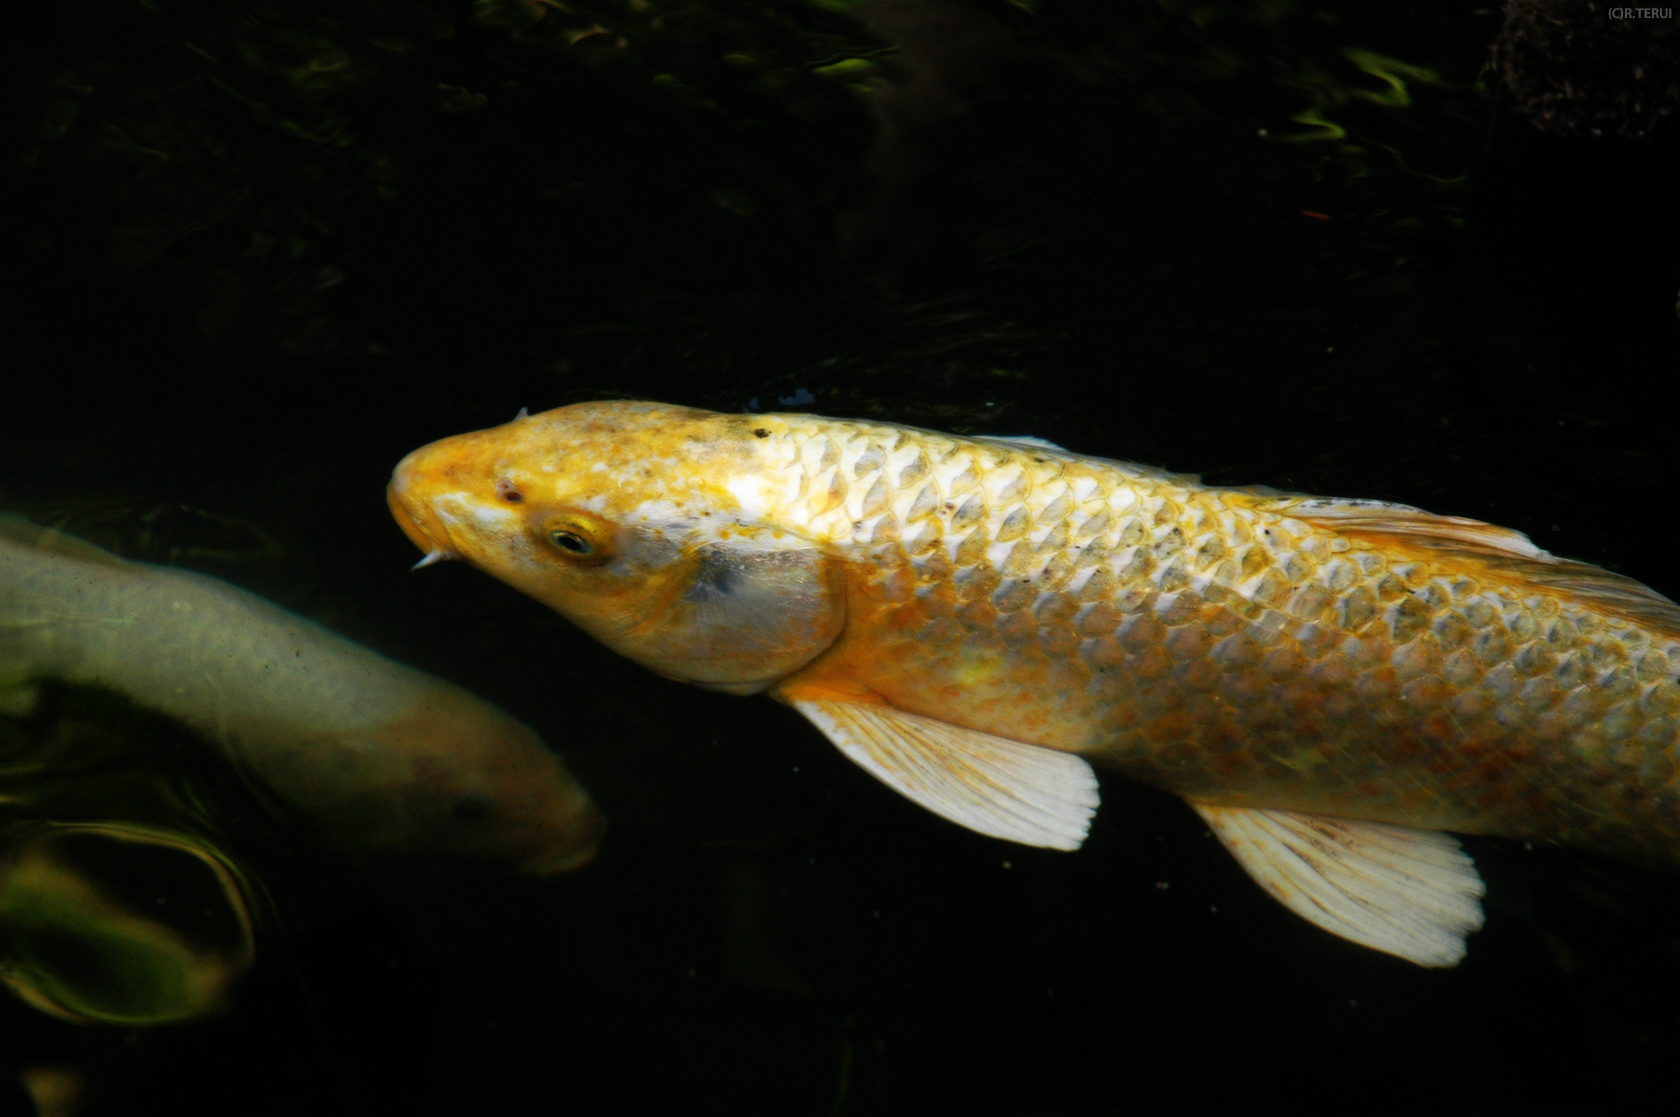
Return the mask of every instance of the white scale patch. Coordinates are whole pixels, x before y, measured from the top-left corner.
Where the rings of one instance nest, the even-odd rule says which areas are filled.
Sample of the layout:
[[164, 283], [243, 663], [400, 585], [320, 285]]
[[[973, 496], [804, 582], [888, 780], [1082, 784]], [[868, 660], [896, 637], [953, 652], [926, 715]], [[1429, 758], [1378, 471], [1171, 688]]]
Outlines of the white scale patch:
[[749, 521], [757, 522], [763, 520], [768, 509], [768, 503], [764, 497], [765, 483], [759, 475], [741, 475], [730, 479], [725, 487], [737, 501], [741, 516]]
[[[978, 475], [969, 456], [958, 454], [947, 460], [934, 464], [931, 475], [947, 500], [966, 493], [978, 480]], [[964, 480], [959, 489], [954, 490], [953, 486], [960, 478]]]

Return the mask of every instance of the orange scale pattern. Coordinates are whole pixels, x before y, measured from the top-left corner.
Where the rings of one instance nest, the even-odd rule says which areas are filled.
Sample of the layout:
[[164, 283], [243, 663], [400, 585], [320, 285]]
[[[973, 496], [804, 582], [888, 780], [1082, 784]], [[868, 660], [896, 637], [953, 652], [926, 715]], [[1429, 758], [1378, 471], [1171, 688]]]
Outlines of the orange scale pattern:
[[794, 487], [801, 508], [771, 510], [803, 524], [842, 562], [847, 590], [847, 624], [837, 643], [785, 685], [861, 689], [899, 708], [1012, 739], [1083, 754], [1133, 777], [1200, 802], [1297, 810], [1585, 846], [1644, 861], [1680, 862], [1680, 635], [1533, 576], [1534, 567], [1370, 531], [1342, 530], [1308, 499], [1212, 488], [1154, 470], [1028, 445], [801, 416], [776, 416], [775, 440], [788, 440], [807, 479]]

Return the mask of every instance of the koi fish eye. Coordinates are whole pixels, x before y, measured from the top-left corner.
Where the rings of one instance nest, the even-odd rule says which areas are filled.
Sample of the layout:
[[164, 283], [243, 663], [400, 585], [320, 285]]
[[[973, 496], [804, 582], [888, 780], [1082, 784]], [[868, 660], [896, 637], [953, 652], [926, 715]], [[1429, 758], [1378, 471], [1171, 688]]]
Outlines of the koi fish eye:
[[589, 555], [594, 547], [588, 541], [578, 534], [561, 529], [557, 529], [549, 533], [550, 542], [563, 549], [581, 555]]
[[610, 537], [607, 525], [586, 514], [570, 513], [549, 518], [542, 526], [542, 536], [553, 549], [567, 559], [590, 559], [604, 562]]

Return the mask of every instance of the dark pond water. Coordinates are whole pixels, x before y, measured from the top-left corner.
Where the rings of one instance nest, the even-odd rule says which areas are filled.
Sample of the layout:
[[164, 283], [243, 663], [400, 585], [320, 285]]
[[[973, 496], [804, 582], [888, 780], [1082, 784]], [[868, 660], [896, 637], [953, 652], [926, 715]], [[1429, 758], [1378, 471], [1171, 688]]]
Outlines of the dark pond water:
[[851, 9], [844, 2], [147, 3], [13, 6], [4, 40], [4, 371], [0, 389], [0, 505], [129, 556], [217, 575], [495, 701], [554, 743], [613, 820], [604, 854], [578, 873], [536, 881], [475, 867], [353, 859], [240, 779], [206, 741], [104, 692], [52, 683], [0, 723], [0, 828], [15, 840], [45, 821], [126, 821], [207, 842], [246, 882], [256, 959], [215, 1017], [161, 1027], [73, 1024], [0, 1000], [0, 1109], [119, 1114], [954, 1113], [1631, 1113], [1672, 1101], [1680, 1055], [1680, 902], [1673, 877], [1565, 851], [1469, 840], [1489, 886], [1487, 923], [1456, 970], [1426, 971], [1321, 934], [1265, 898], [1175, 798], [1110, 778], [1090, 843], [1074, 856], [1010, 846], [959, 830], [882, 789], [785, 707], [683, 689], [617, 658], [532, 601], [461, 565], [408, 574], [416, 555], [384, 509], [390, 466], [422, 442], [582, 399], [643, 397], [731, 411], [789, 409], [1045, 439], [1231, 483], [1386, 499], [1491, 521], [1680, 597], [1672, 519], [1677, 383], [1676, 174], [1663, 140], [1536, 128], [1486, 66], [1502, 13], [1457, 5], [934, 3]]

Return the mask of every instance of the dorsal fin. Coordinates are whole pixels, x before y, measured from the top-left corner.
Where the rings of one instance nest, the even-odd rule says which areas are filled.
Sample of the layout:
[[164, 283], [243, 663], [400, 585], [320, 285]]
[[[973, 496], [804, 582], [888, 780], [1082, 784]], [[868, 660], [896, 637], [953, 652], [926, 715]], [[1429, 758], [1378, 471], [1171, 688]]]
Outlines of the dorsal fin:
[[1289, 497], [1271, 501], [1272, 509], [1347, 535], [1378, 534], [1413, 538], [1420, 547], [1495, 556], [1554, 559], [1520, 532], [1468, 518], [1438, 515], [1411, 506], [1374, 500], [1352, 500], [1306, 497]]
[[1052, 450], [1061, 453], [1069, 453], [1068, 449], [1050, 441], [1034, 436], [1019, 435], [1015, 436], [995, 435], [976, 436], [978, 441], [1002, 442], [1032, 448]]
[[1520, 582], [1540, 592], [1570, 597], [1680, 640], [1680, 605], [1635, 580], [1588, 563], [1560, 558], [1542, 549], [1521, 532], [1466, 518], [1437, 515], [1409, 506], [1385, 502], [1291, 497], [1256, 502], [1257, 506], [1310, 523], [1350, 539], [1361, 540], [1386, 551], [1413, 552], [1424, 558], [1452, 558], [1482, 567], [1498, 579]]
[[82, 560], [116, 566], [129, 566], [128, 561], [89, 542], [49, 527], [44, 527], [29, 520], [11, 513], [0, 513], [0, 539], [23, 546], [64, 555]]
[[1518, 578], [1539, 590], [1564, 594], [1680, 641], [1680, 605], [1633, 579], [1587, 563], [1563, 559], [1541, 552], [1544, 560], [1509, 560], [1489, 565]]

